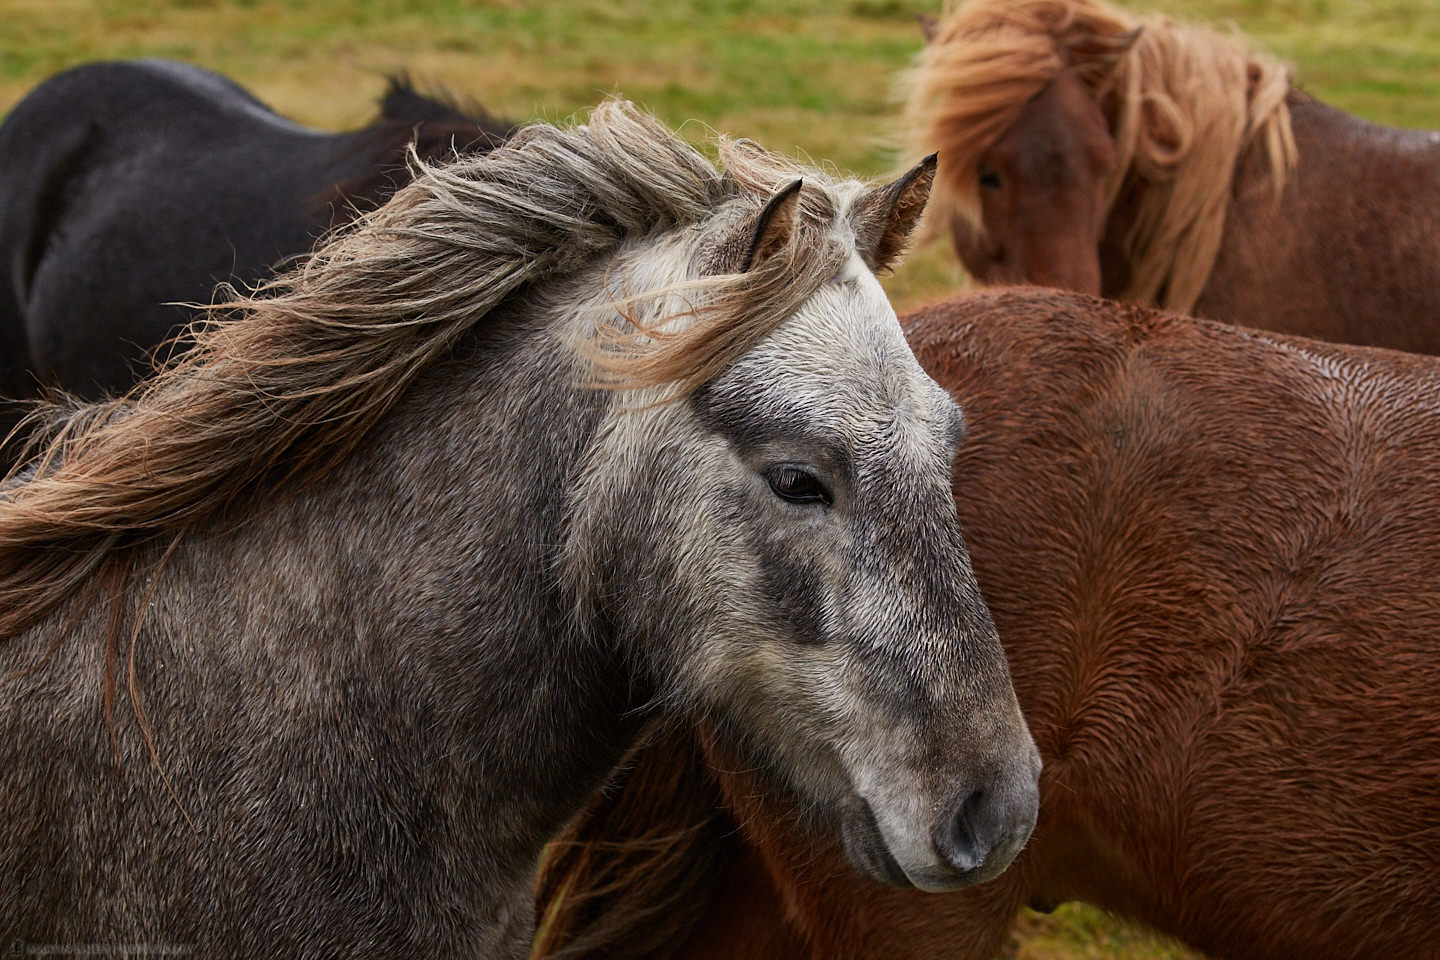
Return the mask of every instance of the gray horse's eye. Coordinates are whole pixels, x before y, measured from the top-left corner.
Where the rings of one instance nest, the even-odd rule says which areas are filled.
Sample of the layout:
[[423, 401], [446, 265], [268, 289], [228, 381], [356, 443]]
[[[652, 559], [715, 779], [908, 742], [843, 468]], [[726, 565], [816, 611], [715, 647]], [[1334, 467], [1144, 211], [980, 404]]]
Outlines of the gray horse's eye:
[[804, 468], [788, 465], [784, 465], [771, 468], [764, 474], [770, 487], [775, 494], [783, 499], [794, 503], [805, 504], [817, 503], [827, 507], [832, 504], [833, 498], [830, 492], [818, 478]]
[[979, 183], [982, 188], [994, 190], [1001, 188], [1000, 178], [997, 172], [991, 169], [982, 169], [979, 173]]

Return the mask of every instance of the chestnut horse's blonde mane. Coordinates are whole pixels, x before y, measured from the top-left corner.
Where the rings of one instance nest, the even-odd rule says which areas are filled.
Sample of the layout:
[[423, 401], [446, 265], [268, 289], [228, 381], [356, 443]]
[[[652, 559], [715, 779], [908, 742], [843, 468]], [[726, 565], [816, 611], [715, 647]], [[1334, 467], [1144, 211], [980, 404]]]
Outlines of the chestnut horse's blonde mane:
[[52, 404], [31, 415], [32, 437], [21, 474], [0, 487], [0, 638], [11, 636], [47, 615], [122, 547], [173, 538], [239, 500], [274, 499], [278, 487], [312, 480], [344, 459], [420, 373], [517, 292], [591, 268], [630, 243], [701, 225], [728, 204], [741, 211], [759, 210], [771, 192], [803, 174], [805, 182], [786, 253], [769, 257], [746, 273], [721, 273], [680, 284], [692, 322], [657, 331], [666, 318], [653, 317], [629, 340], [612, 336], [589, 353], [607, 385], [697, 387], [768, 333], [835, 273], [848, 251], [835, 214], [854, 191], [742, 141], [719, 143], [723, 169], [654, 120], [622, 102], [608, 102], [577, 127], [531, 126], [494, 151], [434, 167], [412, 158], [418, 176], [386, 205], [329, 239], [307, 263], [253, 295], [216, 308], [193, 332], [195, 349], [123, 398], [90, 406]]
[[1286, 100], [1290, 87], [1289, 67], [1249, 50], [1235, 38], [1159, 16], [1140, 19], [1097, 0], [969, 0], [942, 20], [915, 73], [905, 116], [915, 145], [924, 153], [939, 151], [941, 162], [931, 206], [932, 225], [938, 226], [944, 213], [954, 213], [980, 231], [979, 159], [1062, 69], [1074, 66], [1098, 102], [1112, 93], [1119, 112], [1112, 125], [1117, 157], [1106, 187], [1107, 216], [1128, 179], [1139, 181], [1136, 221], [1124, 241], [1130, 268], [1130, 283], [1120, 296], [1184, 312], [1192, 308], [1207, 280], [1218, 251], [1235, 167], [1251, 144], [1263, 144], [1277, 197], [1297, 159]]

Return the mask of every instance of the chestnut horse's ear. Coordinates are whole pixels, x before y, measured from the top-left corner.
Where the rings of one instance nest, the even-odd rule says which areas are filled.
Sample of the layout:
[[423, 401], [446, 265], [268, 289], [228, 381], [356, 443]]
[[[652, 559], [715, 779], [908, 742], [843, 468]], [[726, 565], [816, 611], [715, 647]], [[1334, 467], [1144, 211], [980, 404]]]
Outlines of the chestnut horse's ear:
[[1086, 82], [1097, 83], [1113, 69], [1141, 36], [1145, 28], [1143, 24], [1126, 33], [1116, 36], [1090, 35], [1083, 41], [1069, 47], [1069, 63], [1077, 68]]
[[796, 213], [803, 181], [798, 179], [776, 191], [762, 210], [729, 229], [706, 259], [703, 272], [710, 274], [747, 272], [788, 245], [796, 220]]
[[890, 184], [871, 188], [856, 201], [850, 219], [856, 238], [857, 251], [872, 271], [878, 273], [888, 271], [903, 252], [929, 197], [937, 166], [937, 154], [931, 154], [898, 180]]
[[935, 40], [939, 30], [939, 21], [934, 15], [927, 12], [923, 12], [916, 15], [927, 45]]

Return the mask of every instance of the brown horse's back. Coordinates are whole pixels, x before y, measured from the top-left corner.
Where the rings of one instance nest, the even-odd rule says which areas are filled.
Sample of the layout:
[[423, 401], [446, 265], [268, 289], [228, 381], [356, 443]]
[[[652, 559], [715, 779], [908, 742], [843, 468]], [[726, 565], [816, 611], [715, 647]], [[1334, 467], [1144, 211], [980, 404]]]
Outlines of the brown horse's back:
[[1342, 342], [1440, 355], [1440, 140], [1440, 132], [1398, 129], [1372, 124], [1304, 96], [1292, 94], [1289, 111], [1300, 159], [1279, 202], [1272, 197], [1263, 158], [1252, 153], [1237, 169], [1226, 226], [1213, 270], [1194, 308], [1195, 314], [1255, 327]]
[[1428, 865], [1440, 859], [1440, 735], [1432, 722], [1440, 701], [1440, 428], [1440, 363], [1419, 357], [1256, 335], [1238, 329], [1057, 295], [1021, 294], [947, 303], [910, 319], [916, 353], [970, 411], [973, 439], [956, 467], [957, 502], [1049, 775], [1045, 836], [1037, 840], [1025, 897], [1047, 903], [1078, 897], [1145, 919], [1205, 950], [1227, 957], [1413, 955], [1429, 942], [1440, 889]]
[[[1430, 358], [1280, 337], [1056, 292], [1029, 290], [950, 300], [909, 316], [908, 329], [919, 359], [966, 407], [972, 431], [955, 469], [955, 493], [976, 569], [1005, 644], [1018, 694], [1045, 761], [1040, 824], [1021, 860], [997, 881], [940, 898], [875, 887], [850, 874], [837, 851], [819, 848], [789, 807], [712, 753], [717, 792], [738, 822], [725, 890], [679, 956], [777, 956], [786, 936], [791, 957], [980, 957], [994, 955], [1019, 908], [1082, 899], [1152, 924], [1219, 958], [1433, 956], [1433, 920], [1439, 913], [1440, 679], [1440, 364]], [[743, 931], [726, 925], [740, 900], [748, 919]]]

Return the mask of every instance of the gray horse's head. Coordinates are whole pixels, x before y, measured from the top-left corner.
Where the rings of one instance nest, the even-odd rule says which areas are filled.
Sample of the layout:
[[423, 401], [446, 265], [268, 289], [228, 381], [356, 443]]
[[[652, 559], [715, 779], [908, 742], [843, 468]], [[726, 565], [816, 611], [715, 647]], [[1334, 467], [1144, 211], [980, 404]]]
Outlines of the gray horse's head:
[[[669, 292], [624, 313], [648, 344], [683, 335], [646, 317], [702, 314], [704, 278], [771, 271], [793, 294], [781, 318], [699, 384], [616, 391], [592, 448], [585, 480], [574, 496], [568, 566], [584, 599], [636, 659], [658, 696], [680, 714], [709, 720], [732, 747], [803, 798], [819, 823], [840, 831], [853, 863], [877, 879], [934, 891], [989, 879], [1008, 864], [1029, 837], [1037, 811], [1038, 755], [1019, 711], [997, 635], [972, 573], [951, 494], [951, 465], [966, 428], [958, 405], [918, 365], [876, 277], [900, 250], [928, 194], [933, 162], [891, 185], [866, 189], [855, 183], [781, 184], [761, 209], [755, 200], [624, 266], [629, 287]], [[813, 276], [785, 275], [808, 255]]]

